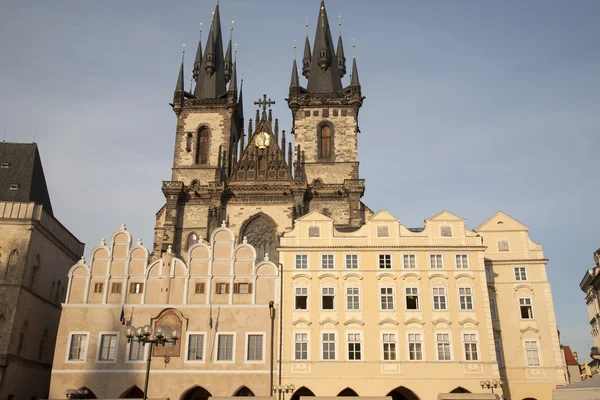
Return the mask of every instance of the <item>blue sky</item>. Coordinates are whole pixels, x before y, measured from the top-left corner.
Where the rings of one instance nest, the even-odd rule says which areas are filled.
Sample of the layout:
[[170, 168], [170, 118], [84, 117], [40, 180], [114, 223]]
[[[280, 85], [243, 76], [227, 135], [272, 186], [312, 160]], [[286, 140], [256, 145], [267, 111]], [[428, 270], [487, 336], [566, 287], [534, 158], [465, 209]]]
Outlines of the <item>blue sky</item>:
[[[360, 115], [360, 174], [368, 181], [364, 200], [373, 210], [387, 209], [409, 227], [422, 226], [424, 219], [446, 209], [467, 219], [468, 226], [473, 229], [500, 209], [530, 227], [531, 238], [544, 246], [562, 342], [570, 345], [588, 360], [592, 341], [582, 292], [577, 287], [586, 269], [593, 267], [592, 253], [600, 246], [600, 174], [598, 161], [600, 134], [600, 54], [598, 50], [600, 1], [441, 1], [327, 0], [327, 9], [332, 26], [342, 14], [346, 56], [351, 57], [351, 42], [355, 37], [359, 74], [366, 99]], [[142, 237], [147, 248], [152, 246], [154, 215], [164, 202], [159, 183], [170, 178], [176, 119], [169, 106], [176, 81], [183, 42], [187, 45], [186, 75], [190, 72], [200, 21], [208, 30], [214, 1], [81, 1], [3, 0], [0, 11], [0, 134], [7, 130], [6, 141], [38, 142], [57, 217], [88, 246], [85, 253], [125, 222], [133, 235]], [[276, 101], [273, 113], [288, 132], [292, 118], [285, 104], [295, 41], [302, 47], [307, 16], [312, 39], [320, 1], [221, 0], [221, 13], [224, 32], [235, 19], [234, 42], [238, 43], [238, 74], [244, 73], [245, 111], [252, 116], [251, 101], [265, 93]]]

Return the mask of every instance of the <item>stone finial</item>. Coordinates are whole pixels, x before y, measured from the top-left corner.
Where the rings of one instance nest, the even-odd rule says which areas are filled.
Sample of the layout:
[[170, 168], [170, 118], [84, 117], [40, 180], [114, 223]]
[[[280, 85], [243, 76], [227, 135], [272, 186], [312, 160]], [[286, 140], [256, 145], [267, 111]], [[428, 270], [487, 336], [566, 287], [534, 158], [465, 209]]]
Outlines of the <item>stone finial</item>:
[[127, 230], [126, 228], [126, 224], [124, 223], [122, 223], [120, 230], [124, 230], [123, 231]]
[[264, 261], [269, 261], [269, 255], [270, 254], [266, 253], [265, 252]]
[[172, 254], [172, 246], [170, 245], [168, 245], [167, 252], [167, 254]]
[[247, 236], [244, 236], [243, 239], [243, 243], [246, 244], [248, 243]]
[[82, 256], [78, 263], [81, 264], [85, 264], [85, 258], [86, 257]]
[[106, 243], [105, 238], [102, 238], [100, 242], [100, 246], [106, 246]]
[[226, 227], [226, 220], [222, 220], [221, 227]]
[[136, 243], [136, 245], [142, 245], [142, 240], [139, 236]]

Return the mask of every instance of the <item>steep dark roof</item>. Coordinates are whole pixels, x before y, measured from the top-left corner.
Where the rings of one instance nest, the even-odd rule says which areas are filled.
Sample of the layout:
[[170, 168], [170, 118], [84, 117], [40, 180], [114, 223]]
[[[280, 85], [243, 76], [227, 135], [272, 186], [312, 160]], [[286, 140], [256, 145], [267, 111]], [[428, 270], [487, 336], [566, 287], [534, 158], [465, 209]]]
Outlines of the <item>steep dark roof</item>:
[[0, 201], [34, 202], [42, 205], [44, 210], [53, 216], [53, 213], [50, 198], [37, 145], [34, 143], [12, 143], [0, 142]]

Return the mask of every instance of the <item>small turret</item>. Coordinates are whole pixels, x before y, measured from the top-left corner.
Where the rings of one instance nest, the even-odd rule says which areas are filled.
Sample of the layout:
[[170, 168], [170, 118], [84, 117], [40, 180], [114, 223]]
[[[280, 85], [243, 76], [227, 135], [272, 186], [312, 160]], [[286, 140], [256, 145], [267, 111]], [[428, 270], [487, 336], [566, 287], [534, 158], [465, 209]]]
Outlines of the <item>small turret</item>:
[[320, 8], [318, 22], [314, 42], [313, 53], [308, 80], [307, 91], [313, 93], [338, 93], [342, 88], [341, 76], [338, 70], [338, 60], [333, 61], [334, 47], [324, 1], [322, 0]]
[[302, 73], [304, 77], [308, 79], [312, 61], [311, 50], [309, 39], [307, 34], [305, 42], [304, 54], [303, 59], [303, 66]]
[[225, 57], [224, 64], [224, 72], [226, 81], [229, 82], [232, 76], [233, 63], [232, 60], [232, 39], [233, 25], [230, 29], [230, 37]]
[[215, 71], [216, 65], [214, 46], [214, 40], [212, 30], [210, 31], [208, 38], [206, 50], [203, 61], [204, 69], [211, 77]]
[[183, 107], [185, 91], [184, 88], [184, 60], [185, 48], [182, 52], [182, 59], [179, 72], [175, 90], [174, 93], [174, 97], [172, 105], [173, 109], [177, 116], [179, 116]]
[[360, 86], [359, 77], [357, 67], [356, 59], [354, 56], [353, 61], [353, 63], [351, 81], [351, 85], [354, 86]]
[[298, 70], [296, 60], [295, 58], [293, 61], [292, 75], [291, 78], [290, 87], [299, 86], [300, 86], [299, 81]]
[[338, 68], [340, 75], [340, 77], [344, 77], [347, 71], [346, 68], [346, 59], [344, 54], [342, 37], [340, 34], [338, 41], [336, 56], [337, 58]]
[[197, 51], [193, 67], [192, 75], [194, 80], [196, 81], [196, 84], [198, 84], [198, 78], [201, 70], [202, 64], [202, 57], [203, 59], [202, 52], [202, 23], [199, 32], [200, 32], [200, 36], [198, 44]]

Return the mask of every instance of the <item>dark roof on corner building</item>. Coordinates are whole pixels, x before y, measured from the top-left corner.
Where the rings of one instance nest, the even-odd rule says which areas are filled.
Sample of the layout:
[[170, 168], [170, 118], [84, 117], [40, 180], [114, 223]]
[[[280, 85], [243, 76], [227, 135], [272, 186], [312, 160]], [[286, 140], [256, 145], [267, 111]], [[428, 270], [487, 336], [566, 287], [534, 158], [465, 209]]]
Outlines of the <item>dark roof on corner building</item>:
[[34, 143], [12, 143], [0, 142], [0, 201], [31, 202], [41, 204], [44, 210], [51, 215], [53, 214], [50, 198], [37, 145]]

